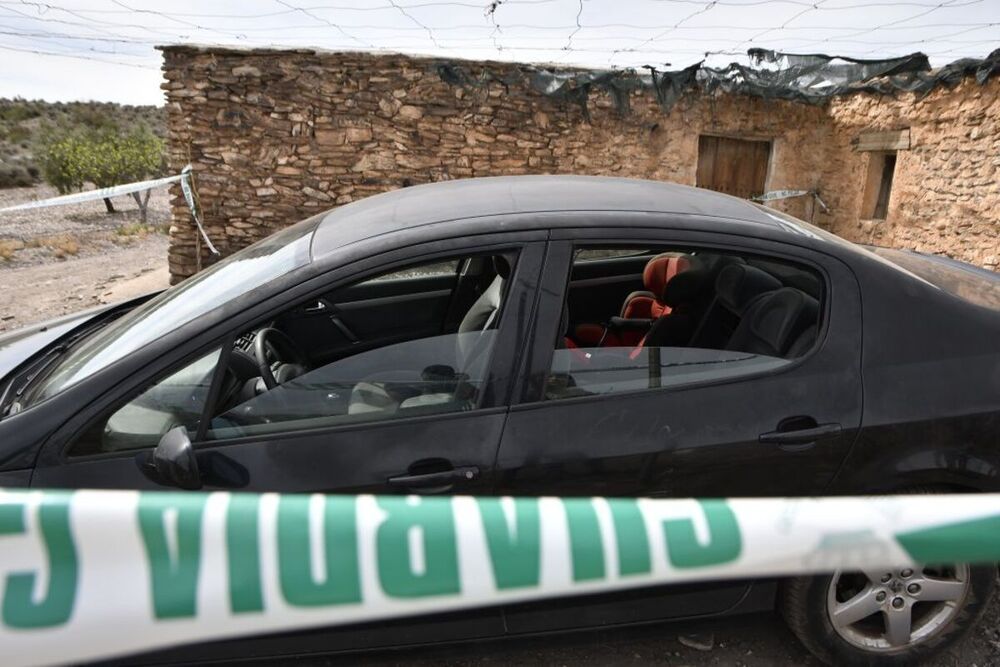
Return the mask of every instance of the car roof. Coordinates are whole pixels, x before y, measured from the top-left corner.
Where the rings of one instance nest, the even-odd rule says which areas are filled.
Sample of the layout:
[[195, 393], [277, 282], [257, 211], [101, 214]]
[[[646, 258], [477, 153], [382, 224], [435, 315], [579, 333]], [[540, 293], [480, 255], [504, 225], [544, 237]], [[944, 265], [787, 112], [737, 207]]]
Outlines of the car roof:
[[[656, 181], [609, 177], [552, 175], [494, 177], [453, 180], [404, 188], [373, 196], [333, 210], [326, 214], [317, 227], [312, 250], [313, 258], [320, 257], [350, 244], [399, 231], [446, 221], [534, 213], [600, 211], [645, 212], [710, 217], [715, 225], [724, 225], [728, 231], [760, 232], [762, 226], [773, 231], [793, 231], [792, 226], [748, 201], [705, 189]], [[526, 216], [522, 228], [532, 228], [531, 216]], [[535, 222], [534, 227], [543, 228], [543, 224]]]

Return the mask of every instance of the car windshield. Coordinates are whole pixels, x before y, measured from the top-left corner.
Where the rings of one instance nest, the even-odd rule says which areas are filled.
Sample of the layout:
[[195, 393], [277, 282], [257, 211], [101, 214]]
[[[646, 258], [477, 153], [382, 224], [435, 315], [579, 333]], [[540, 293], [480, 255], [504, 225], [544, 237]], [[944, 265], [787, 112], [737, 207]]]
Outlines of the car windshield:
[[176, 329], [264, 284], [307, 264], [310, 260], [310, 246], [312, 234], [322, 216], [316, 216], [286, 229], [240, 251], [164, 292], [103, 328], [71, 349], [31, 391], [25, 405], [30, 405], [50, 397]]

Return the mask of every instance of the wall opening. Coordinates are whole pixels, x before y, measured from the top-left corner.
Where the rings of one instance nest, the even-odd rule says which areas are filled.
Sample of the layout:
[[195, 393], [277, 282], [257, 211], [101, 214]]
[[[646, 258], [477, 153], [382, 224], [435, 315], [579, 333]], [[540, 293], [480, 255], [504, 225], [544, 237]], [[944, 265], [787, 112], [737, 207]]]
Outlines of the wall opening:
[[897, 158], [896, 151], [870, 152], [861, 213], [861, 219], [884, 220], [887, 216]]
[[765, 190], [772, 142], [764, 140], [748, 140], [702, 134], [699, 138], [699, 150], [696, 182], [697, 186], [721, 192], [745, 199], [762, 194]]

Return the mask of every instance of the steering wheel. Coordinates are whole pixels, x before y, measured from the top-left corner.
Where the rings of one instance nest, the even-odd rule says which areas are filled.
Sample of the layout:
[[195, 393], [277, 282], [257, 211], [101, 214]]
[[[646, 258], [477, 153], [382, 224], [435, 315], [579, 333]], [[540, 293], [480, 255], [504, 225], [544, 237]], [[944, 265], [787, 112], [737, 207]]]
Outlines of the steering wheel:
[[306, 362], [305, 356], [293, 340], [280, 330], [268, 327], [257, 332], [254, 343], [254, 352], [260, 375], [264, 382], [266, 388], [270, 390], [276, 387], [279, 383], [272, 370], [269, 358], [282, 365], [287, 365], [291, 364], [299, 367], [291, 377], [283, 378], [284, 382], [305, 372]]

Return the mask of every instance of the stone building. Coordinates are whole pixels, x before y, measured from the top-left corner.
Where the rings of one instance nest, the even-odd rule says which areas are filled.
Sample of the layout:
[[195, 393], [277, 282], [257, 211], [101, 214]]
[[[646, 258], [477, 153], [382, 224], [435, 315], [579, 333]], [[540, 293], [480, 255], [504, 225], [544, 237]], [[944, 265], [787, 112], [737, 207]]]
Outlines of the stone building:
[[[176, 46], [163, 48], [171, 170], [192, 164], [206, 231], [223, 256], [311, 214], [390, 189], [445, 179], [508, 174], [578, 173], [660, 179], [712, 188], [745, 197], [782, 189], [817, 191], [825, 209], [810, 195], [770, 203], [852, 240], [942, 253], [996, 270], [1000, 255], [1000, 77], [979, 85], [971, 76], [952, 87], [940, 86], [923, 96], [905, 92], [893, 96], [858, 93], [836, 97], [821, 105], [722, 93], [689, 92], [666, 112], [651, 90], [586, 89], [568, 97], [547, 95], [527, 83], [522, 64], [461, 62], [461, 78], [444, 61], [403, 56], [292, 50], [276, 51]], [[178, 187], [172, 202], [170, 269], [175, 281], [187, 277], [214, 259], [200, 240]]]

